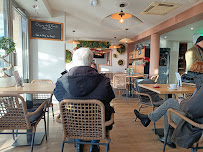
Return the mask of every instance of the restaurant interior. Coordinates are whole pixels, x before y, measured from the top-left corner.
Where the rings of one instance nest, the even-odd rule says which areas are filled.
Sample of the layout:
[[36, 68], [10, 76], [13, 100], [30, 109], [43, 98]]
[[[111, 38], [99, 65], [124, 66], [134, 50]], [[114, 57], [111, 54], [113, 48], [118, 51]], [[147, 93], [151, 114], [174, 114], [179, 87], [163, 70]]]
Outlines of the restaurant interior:
[[[158, 121], [150, 123], [148, 127], [144, 127], [142, 120], [134, 114], [134, 109], [139, 110], [141, 114], [149, 114], [163, 104], [154, 104], [154, 94], [161, 100], [165, 101], [170, 98], [177, 99], [181, 97], [189, 99], [196, 88], [195, 83], [181, 82], [181, 76], [187, 74], [186, 58], [185, 53], [196, 44], [196, 40], [203, 35], [203, 0], [109, 0], [7, 0], [0, 0], [0, 121], [0, 152], [20, 152], [24, 151], [49, 152], [65, 151], [70, 152], [86, 152], [91, 151], [91, 140], [100, 140], [99, 148], [93, 152], [105, 151], [116, 152], [133, 152], [137, 151], [144, 152], [157, 152], [161, 151], [174, 152], [188, 152], [196, 149], [182, 147], [177, 144], [171, 147], [165, 140], [161, 141], [159, 137], [166, 137], [165, 130], [165, 119], [169, 120], [172, 130], [178, 126], [171, 122], [170, 112], [174, 113], [168, 109], [168, 116], [161, 117]], [[74, 105], [75, 110], [69, 111], [75, 114], [81, 110], [75, 104], [67, 100], [66, 104], [58, 101], [53, 93], [57, 80], [62, 76], [64, 71], [69, 71], [72, 66], [73, 53], [80, 48], [89, 48], [93, 54], [93, 61], [96, 65], [98, 73], [107, 77], [116, 97], [109, 104], [114, 108], [115, 112], [108, 121], [104, 120], [105, 115], [104, 106], [89, 118], [79, 114], [80, 123], [75, 117], [68, 117], [68, 113], [63, 112]], [[182, 119], [186, 119], [194, 126], [203, 129], [202, 123], [194, 122], [181, 114]], [[197, 148], [203, 148], [203, 136], [191, 146]], [[90, 109], [99, 108], [92, 105], [99, 106], [96, 101], [84, 102], [80, 105], [91, 105]], [[87, 134], [95, 134], [90, 139], [90, 135], [85, 136], [82, 128], [91, 128]], [[139, 84], [140, 80], [153, 81], [153, 83]], [[106, 125], [113, 125], [112, 130], [106, 131]], [[79, 143], [75, 139], [82, 139], [89, 144]], [[84, 124], [88, 118], [95, 120], [88, 124]], [[77, 148], [80, 144], [85, 146], [83, 150]], [[77, 126], [71, 131], [73, 124]], [[147, 97], [149, 102], [144, 101]], [[147, 92], [142, 92], [143, 88]]]

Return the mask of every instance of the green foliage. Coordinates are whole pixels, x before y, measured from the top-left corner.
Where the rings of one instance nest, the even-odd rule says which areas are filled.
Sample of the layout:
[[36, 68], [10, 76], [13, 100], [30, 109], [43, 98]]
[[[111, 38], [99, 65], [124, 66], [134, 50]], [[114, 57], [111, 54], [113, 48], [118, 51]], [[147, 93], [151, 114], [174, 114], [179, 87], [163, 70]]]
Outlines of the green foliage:
[[0, 48], [6, 51], [6, 54], [9, 54], [14, 52], [15, 50], [15, 45], [16, 45], [14, 41], [9, 37], [10, 38], [3, 37], [1, 38], [0, 39]]
[[117, 52], [120, 54], [124, 54], [125, 52], [125, 45], [121, 44], [119, 44], [120, 48], [117, 49]]
[[72, 52], [68, 50], [66, 50], [66, 63], [68, 63], [72, 61]]
[[77, 44], [77, 48], [84, 47], [89, 47], [91, 49], [101, 48], [106, 49], [104, 48], [109, 48], [110, 44], [109, 42], [97, 41], [80, 41], [79, 40], [80, 44]]

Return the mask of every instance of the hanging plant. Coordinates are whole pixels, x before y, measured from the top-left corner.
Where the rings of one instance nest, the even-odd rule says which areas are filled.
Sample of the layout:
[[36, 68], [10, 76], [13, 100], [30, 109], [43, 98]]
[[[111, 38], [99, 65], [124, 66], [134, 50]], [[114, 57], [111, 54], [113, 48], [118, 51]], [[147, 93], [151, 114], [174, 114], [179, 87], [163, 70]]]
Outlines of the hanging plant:
[[70, 63], [72, 60], [72, 55], [73, 55], [71, 51], [67, 50], [66, 51], [66, 63]]
[[120, 54], [124, 54], [125, 52], [125, 45], [121, 44], [119, 44], [120, 48], [117, 48], [117, 52]]
[[77, 48], [83, 47], [87, 47], [91, 49], [101, 48], [106, 49], [104, 48], [109, 48], [110, 44], [109, 42], [97, 41], [80, 41], [79, 40], [80, 44], [77, 44]]

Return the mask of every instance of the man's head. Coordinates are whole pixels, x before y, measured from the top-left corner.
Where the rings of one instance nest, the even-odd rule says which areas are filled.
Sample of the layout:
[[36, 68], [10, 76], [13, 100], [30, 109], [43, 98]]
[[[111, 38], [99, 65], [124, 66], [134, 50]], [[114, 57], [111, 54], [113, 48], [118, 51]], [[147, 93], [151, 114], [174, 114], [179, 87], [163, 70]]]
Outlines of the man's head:
[[93, 55], [91, 51], [89, 50], [91, 49], [85, 48], [80, 48], [76, 50], [73, 55], [72, 60], [74, 66], [90, 66], [92, 61], [93, 61]]
[[196, 44], [199, 45], [202, 49], [203, 47], [203, 36], [201, 36], [197, 39]]

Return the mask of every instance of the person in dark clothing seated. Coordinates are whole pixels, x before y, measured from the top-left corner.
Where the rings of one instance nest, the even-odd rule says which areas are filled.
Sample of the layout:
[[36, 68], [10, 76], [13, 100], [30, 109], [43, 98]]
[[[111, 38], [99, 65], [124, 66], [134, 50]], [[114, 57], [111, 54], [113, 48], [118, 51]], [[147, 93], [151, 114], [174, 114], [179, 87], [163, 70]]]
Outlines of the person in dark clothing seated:
[[[110, 120], [112, 112], [114, 114], [114, 110], [110, 105], [111, 100], [115, 98], [115, 96], [111, 86], [109, 78], [108, 78], [102, 74], [99, 74], [97, 70], [94, 68], [90, 67], [91, 64], [93, 60], [93, 55], [91, 51], [87, 48], [80, 48], [74, 52], [73, 57], [72, 63], [70, 64], [69, 71], [66, 72], [57, 80], [56, 87], [53, 92], [56, 98], [59, 102], [63, 100], [64, 99], [95, 99], [99, 100], [104, 104], [105, 108], [105, 119], [106, 121]], [[99, 152], [100, 150], [99, 146], [95, 145], [91, 145], [90, 148], [90, 152]], [[76, 150], [81, 152], [83, 151], [83, 147], [82, 145], [78, 145]], [[94, 140], [91, 142], [99, 142], [98, 140]], [[112, 129], [112, 125], [111, 127], [107, 128], [108, 130]], [[75, 140], [78, 141], [80, 140]]]

